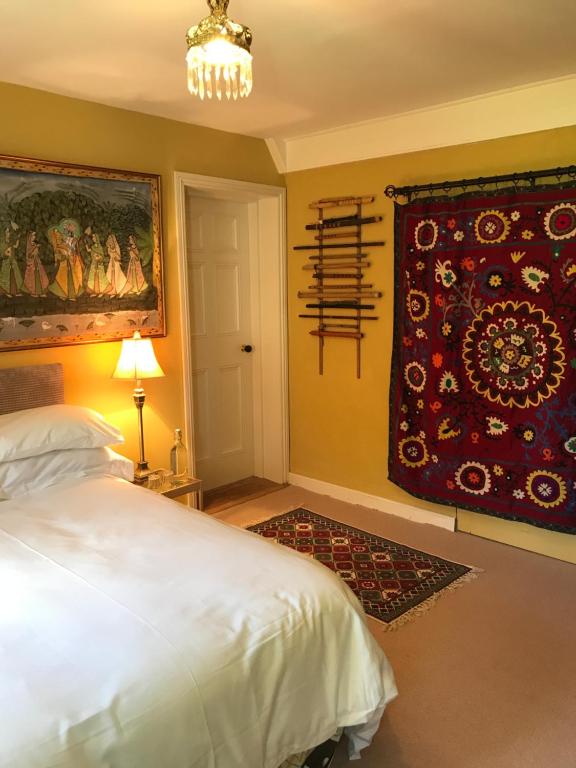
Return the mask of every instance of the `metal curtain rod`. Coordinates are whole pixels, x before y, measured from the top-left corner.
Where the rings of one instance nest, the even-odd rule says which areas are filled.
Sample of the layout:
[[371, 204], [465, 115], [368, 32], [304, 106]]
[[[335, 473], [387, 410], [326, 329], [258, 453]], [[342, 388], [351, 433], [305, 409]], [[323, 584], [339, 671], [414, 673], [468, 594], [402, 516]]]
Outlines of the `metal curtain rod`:
[[395, 198], [399, 196], [410, 196], [414, 193], [438, 190], [447, 191], [458, 187], [465, 188], [503, 182], [511, 182], [515, 184], [521, 181], [529, 181], [533, 182], [538, 178], [555, 176], [560, 177], [566, 175], [576, 178], [576, 165], [536, 171], [530, 171], [494, 176], [483, 177], [425, 184], [397, 187], [393, 185], [388, 185], [385, 190], [386, 197]]

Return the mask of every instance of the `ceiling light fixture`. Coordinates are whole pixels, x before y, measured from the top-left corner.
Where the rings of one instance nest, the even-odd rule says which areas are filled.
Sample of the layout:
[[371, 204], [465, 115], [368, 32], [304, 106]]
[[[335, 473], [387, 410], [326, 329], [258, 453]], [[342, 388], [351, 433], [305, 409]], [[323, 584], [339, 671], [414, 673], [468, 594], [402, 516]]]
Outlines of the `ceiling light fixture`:
[[224, 94], [228, 99], [248, 96], [252, 89], [252, 57], [250, 53], [252, 34], [250, 29], [229, 19], [226, 12], [230, 0], [206, 0], [212, 13], [188, 30], [186, 38], [188, 50], [186, 58], [188, 66], [188, 86], [191, 93], [203, 99], [215, 96], [221, 100]]

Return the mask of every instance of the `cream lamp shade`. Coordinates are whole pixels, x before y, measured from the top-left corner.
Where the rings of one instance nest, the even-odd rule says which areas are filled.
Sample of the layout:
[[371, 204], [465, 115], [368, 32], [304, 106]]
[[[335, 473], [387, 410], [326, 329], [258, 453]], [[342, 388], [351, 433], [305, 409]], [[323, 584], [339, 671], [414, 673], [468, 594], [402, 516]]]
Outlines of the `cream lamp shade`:
[[163, 377], [165, 375], [156, 358], [150, 338], [142, 339], [140, 334], [137, 330], [131, 339], [123, 339], [120, 355], [115, 370], [113, 374], [113, 378], [139, 380], [147, 378]]

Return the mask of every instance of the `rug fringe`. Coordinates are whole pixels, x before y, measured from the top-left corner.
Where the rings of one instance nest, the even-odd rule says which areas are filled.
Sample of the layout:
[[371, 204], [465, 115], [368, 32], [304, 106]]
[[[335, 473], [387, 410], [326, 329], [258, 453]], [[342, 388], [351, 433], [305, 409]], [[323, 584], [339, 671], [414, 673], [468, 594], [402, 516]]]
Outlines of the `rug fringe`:
[[456, 590], [465, 584], [475, 580], [484, 570], [473, 566], [464, 565], [471, 570], [464, 574], [454, 581], [433, 594], [420, 603], [391, 622], [387, 623], [374, 617], [370, 617], [382, 625], [382, 631], [387, 632], [394, 631], [413, 621], [421, 615], [425, 613], [433, 607], [437, 600], [441, 597], [444, 592]]

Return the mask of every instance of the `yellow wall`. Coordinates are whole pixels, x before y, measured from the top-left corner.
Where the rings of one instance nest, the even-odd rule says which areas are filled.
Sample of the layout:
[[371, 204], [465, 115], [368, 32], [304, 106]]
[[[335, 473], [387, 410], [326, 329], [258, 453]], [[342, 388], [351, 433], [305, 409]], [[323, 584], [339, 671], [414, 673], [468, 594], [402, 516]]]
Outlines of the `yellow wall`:
[[[393, 318], [393, 203], [382, 195], [387, 184], [403, 185], [568, 165], [573, 163], [576, 143], [576, 126], [551, 131], [316, 169], [288, 174], [288, 261], [290, 362], [291, 471], [307, 476], [453, 516], [453, 509], [415, 499], [387, 480], [388, 440], [388, 397]], [[307, 203], [323, 197], [377, 193], [377, 201], [369, 210], [384, 215], [384, 222], [366, 227], [371, 239], [385, 239], [386, 247], [371, 250], [370, 281], [384, 291], [384, 297], [377, 301], [379, 321], [363, 324], [366, 335], [362, 342], [362, 378], [355, 378], [354, 341], [326, 339], [324, 376], [318, 376], [318, 341], [308, 334], [315, 321], [297, 318], [306, 302], [296, 298], [296, 292], [311, 283], [301, 268], [306, 261], [305, 255], [292, 251], [291, 246], [312, 241], [303, 226], [315, 218]], [[576, 563], [576, 538], [472, 513], [458, 511], [458, 528]]]
[[[0, 153], [161, 174], [165, 295], [167, 314], [167, 337], [153, 340], [158, 359], [167, 377], [146, 382], [145, 428], [149, 438], [146, 453], [152, 466], [166, 466], [174, 428], [183, 425], [182, 376], [179, 319], [179, 305], [173, 172], [180, 171], [271, 184], [283, 184], [283, 178], [278, 176], [263, 140], [217, 131], [12, 85], [0, 83], [1, 122], [0, 129]], [[6, 367], [60, 361], [64, 364], [67, 401], [91, 406], [105, 414], [122, 429], [127, 439], [122, 451], [133, 459], [138, 457], [136, 415], [131, 397], [132, 383], [110, 380], [120, 348], [120, 342], [0, 353], [0, 367]]]

